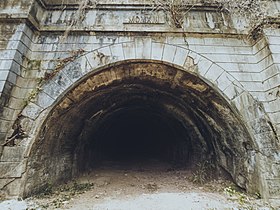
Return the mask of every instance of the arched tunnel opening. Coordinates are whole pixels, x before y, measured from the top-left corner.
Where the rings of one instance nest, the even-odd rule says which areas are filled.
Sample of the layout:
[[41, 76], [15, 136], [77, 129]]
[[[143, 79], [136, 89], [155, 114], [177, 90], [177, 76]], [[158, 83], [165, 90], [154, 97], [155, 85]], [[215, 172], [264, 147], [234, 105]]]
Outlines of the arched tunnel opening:
[[164, 113], [161, 107], [149, 101], [143, 102], [142, 100], [138, 99], [125, 104], [119, 109], [103, 119], [100, 120], [98, 128], [94, 129], [94, 125], [91, 124], [85, 131], [82, 142], [86, 141], [86, 144], [82, 143], [82, 151], [78, 154], [84, 154], [82, 158], [84, 163], [87, 160], [92, 160], [87, 163], [86, 168], [93, 168], [102, 164], [103, 161], [116, 161], [126, 164], [134, 164], [146, 162], [153, 160], [184, 166], [191, 162], [190, 161], [192, 150], [192, 146], [188, 132], [181, 122], [174, 118], [169, 114]]
[[150, 159], [155, 159], [161, 162], [166, 162], [183, 167], [191, 167], [202, 161], [212, 162], [216, 167], [226, 171], [239, 186], [245, 189], [254, 187], [250, 181], [257, 173], [255, 168], [248, 169], [253, 144], [250, 135], [238, 114], [217, 89], [207, 83], [196, 75], [163, 63], [140, 61], [130, 61], [98, 70], [77, 82], [55, 105], [42, 125], [39, 133], [32, 147], [28, 163], [28, 169], [26, 177], [25, 195], [38, 191], [48, 183], [59, 183], [91, 170], [101, 165], [106, 161], [128, 163], [149, 162]]

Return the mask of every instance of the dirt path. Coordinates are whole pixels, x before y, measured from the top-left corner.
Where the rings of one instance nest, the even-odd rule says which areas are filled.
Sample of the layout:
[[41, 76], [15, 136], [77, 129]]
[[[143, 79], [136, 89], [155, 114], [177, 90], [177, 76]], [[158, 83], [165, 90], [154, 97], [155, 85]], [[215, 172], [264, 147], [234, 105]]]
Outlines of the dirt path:
[[[47, 189], [45, 194], [50, 194], [34, 198], [30, 198], [24, 201], [18, 202], [18, 205], [10, 209], [25, 209], [25, 206], [31, 209], [75, 209], [80, 210], [84, 209], [101, 210], [152, 210], [156, 209], [165, 210], [200, 209], [272, 209], [269, 205], [260, 200], [255, 199], [235, 191], [230, 187], [232, 183], [221, 179], [212, 181], [202, 186], [194, 183], [190, 179], [193, 173], [189, 170], [175, 170], [168, 165], [162, 165], [154, 163], [143, 165], [126, 166], [114, 164], [107, 167], [103, 167], [96, 170], [81, 177], [75, 181], [56, 189]], [[5, 207], [2, 202], [0, 209], [9, 209], [8, 204]], [[15, 204], [16, 200], [10, 204]]]

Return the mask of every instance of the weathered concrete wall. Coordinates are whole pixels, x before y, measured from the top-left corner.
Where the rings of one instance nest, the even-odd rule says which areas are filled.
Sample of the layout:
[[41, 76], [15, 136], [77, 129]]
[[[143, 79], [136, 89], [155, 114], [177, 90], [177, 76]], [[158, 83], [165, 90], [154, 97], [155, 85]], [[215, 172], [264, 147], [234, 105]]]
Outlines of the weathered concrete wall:
[[[279, 106], [280, 88], [279, 62], [280, 48], [280, 31], [273, 25], [269, 25], [264, 30], [264, 35], [255, 41], [245, 39], [249, 30], [246, 21], [241, 22], [227, 14], [217, 13], [215, 9], [207, 9], [199, 5], [189, 12], [184, 23], [184, 30], [175, 28], [167, 21], [164, 11], [143, 11], [144, 7], [139, 2], [127, 4], [113, 2], [87, 9], [80, 22], [70, 29], [74, 32], [63, 38], [63, 32], [68, 29], [75, 17], [76, 6], [68, 2], [70, 6], [61, 10], [57, 8], [52, 10], [52, 1], [45, 2], [19, 1], [4, 1], [0, 3], [0, 32], [1, 36], [0, 63], [0, 126], [0, 143], [3, 144], [12, 137], [19, 123], [29, 137], [15, 139], [16, 147], [11, 144], [3, 146], [0, 167], [0, 188], [10, 195], [22, 195], [29, 154], [44, 121], [55, 105], [79, 79], [104, 66], [131, 59], [146, 60], [156, 60], [179, 66], [187, 71], [192, 71], [211, 85], [225, 98], [240, 115], [243, 122], [254, 140], [255, 148], [251, 153], [251, 166], [249, 161], [247, 170], [251, 171], [258, 170], [260, 183], [259, 189], [265, 197], [280, 197], [279, 143], [280, 133], [280, 110]], [[46, 72], [53, 72], [66, 59], [70, 57], [72, 62], [62, 69], [60, 76], [54, 78], [41, 90], [35, 90], [38, 86], [38, 79], [43, 78]], [[275, 14], [279, 9], [279, 2], [275, 1], [270, 13]], [[253, 162], [257, 162], [258, 168], [252, 170]], [[195, 68], [188, 69], [190, 61]], [[65, 83], [60, 83], [57, 79], [61, 80]]]

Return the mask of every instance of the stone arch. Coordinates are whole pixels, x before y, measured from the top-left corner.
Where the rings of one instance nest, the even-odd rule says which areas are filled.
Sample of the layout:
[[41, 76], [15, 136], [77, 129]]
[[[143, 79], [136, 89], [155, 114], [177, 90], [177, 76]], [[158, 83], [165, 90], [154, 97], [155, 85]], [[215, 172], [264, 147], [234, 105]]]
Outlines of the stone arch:
[[[38, 109], [39, 112], [33, 112], [33, 116], [30, 115], [33, 119], [37, 117], [36, 113], [38, 113], [43, 110], [53, 105], [57, 99], [62, 95], [76, 82], [94, 70], [95, 71], [124, 61], [133, 60], [146, 60], [163, 62], [184, 70], [192, 72], [197, 75], [209, 84], [218, 90], [230, 101], [242, 94], [245, 90], [240, 82], [226, 70], [205, 57], [193, 51], [183, 47], [165, 43], [153, 42], [149, 39], [135, 39], [135, 41], [115, 44], [99, 48], [90, 52], [85, 53], [81, 55], [71, 63], [66, 65], [56, 76], [43, 87], [37, 98], [37, 102], [38, 108], [33, 102], [25, 108], [24, 115], [29, 112], [28, 110]], [[50, 100], [40, 100], [46, 98]]]
[[[219, 154], [220, 164], [225, 166], [230, 162], [232, 166], [230, 173], [240, 186], [252, 191], [259, 190], [265, 194], [267, 187], [265, 181], [261, 174], [266, 168], [259, 168], [256, 162], [265, 161], [265, 159], [259, 158], [258, 150], [260, 149], [259, 144], [251, 133], [250, 126], [243, 121], [247, 116], [242, 113], [243, 112], [239, 104], [245, 104], [238, 101], [250, 98], [252, 98], [237, 80], [224, 69], [219, 66], [208, 59], [188, 49], [178, 46], [162, 43], [154, 42], [149, 39], [135, 39], [135, 41], [116, 44], [100, 48], [91, 52], [83, 54], [59, 71], [54, 78], [46, 83], [34, 102], [30, 103], [22, 112], [23, 118], [22, 122], [24, 129], [31, 135], [22, 143], [27, 145], [26, 157], [30, 157], [30, 154], [34, 153], [34, 147], [41, 139], [40, 135], [44, 131], [47, 120], [53, 117], [55, 108], [66, 109], [68, 105], [72, 103], [67, 95], [72, 91], [72, 95], [78, 102], [85, 92], [81, 90], [86, 87], [92, 90], [111, 83], [115, 80], [121, 79], [123, 75], [115, 73], [112, 77], [101, 73], [105, 70], [117, 68], [129, 63], [136, 64], [141, 62], [145, 65], [152, 64], [157, 65], [159, 68], [164, 66], [172, 69], [177, 72], [173, 77], [174, 85], [188, 87], [194, 91], [203, 92], [204, 88], [212, 90], [214, 95], [216, 94], [220, 97], [217, 103], [212, 104], [215, 109], [226, 115], [227, 112], [232, 113], [232, 117], [240, 120], [239, 128], [246, 138], [239, 142], [240, 151], [246, 152], [246, 159], [236, 159], [228, 160], [226, 155]], [[30, 192], [28, 188], [37, 184], [40, 188], [42, 183], [30, 184], [29, 180], [28, 173], [24, 175], [25, 194]], [[148, 75], [158, 79], [163, 75], [150, 71]], [[210, 116], [207, 120], [209, 126], [216, 124]], [[131, 71], [129, 76], [140, 76], [136, 71]], [[193, 134], [198, 136], [202, 133], [194, 128]], [[234, 163], [241, 163], [241, 168], [235, 169]], [[183, 80], [189, 77], [194, 78], [188, 82], [184, 83]], [[30, 171], [31, 162], [30, 159], [26, 167]], [[161, 79], [166, 79], [169, 75], [164, 73], [164, 78]], [[261, 180], [258, 185], [254, 179]], [[221, 107], [219, 104], [220, 100], [223, 101]], [[205, 109], [202, 114], [207, 116]], [[95, 79], [86, 79], [91, 77], [95, 77]], [[240, 171], [245, 172], [245, 174], [239, 173]]]

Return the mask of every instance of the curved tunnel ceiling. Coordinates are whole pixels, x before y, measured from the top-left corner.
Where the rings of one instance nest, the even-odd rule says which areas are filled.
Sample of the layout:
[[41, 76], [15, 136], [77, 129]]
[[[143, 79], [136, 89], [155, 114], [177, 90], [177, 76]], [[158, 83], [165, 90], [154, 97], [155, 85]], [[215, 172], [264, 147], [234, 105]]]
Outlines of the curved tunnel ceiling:
[[[141, 133], [141, 129], [146, 130], [152, 129], [154, 134], [142, 136], [142, 139], [162, 139], [152, 143], [148, 141], [143, 141], [146, 148], [158, 148], [157, 145], [161, 145], [163, 158], [185, 164], [194, 164], [204, 159], [213, 160], [230, 174], [238, 185], [244, 188], [248, 188], [248, 179], [251, 179], [245, 164], [249, 158], [249, 152], [253, 145], [250, 136], [238, 115], [217, 91], [195, 75], [163, 63], [139, 61], [122, 63], [98, 71], [77, 82], [75, 86], [58, 102], [44, 124], [39, 136], [32, 149], [29, 161], [29, 166], [27, 186], [31, 185], [36, 188], [43, 185], [44, 179], [56, 181], [68, 179], [78, 173], [94, 166], [110, 146], [115, 143], [111, 139], [119, 135], [124, 139], [122, 145], [129, 144], [131, 138], [135, 132]], [[141, 138], [135, 138], [140, 140], [136, 143], [141, 147]], [[34, 180], [34, 176], [43, 177], [39, 180]], [[124, 135], [126, 127], [129, 135]], [[112, 154], [113, 149], [106, 153]]]

